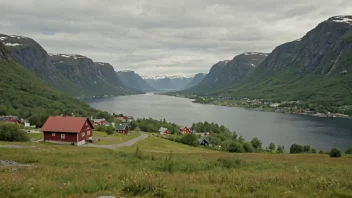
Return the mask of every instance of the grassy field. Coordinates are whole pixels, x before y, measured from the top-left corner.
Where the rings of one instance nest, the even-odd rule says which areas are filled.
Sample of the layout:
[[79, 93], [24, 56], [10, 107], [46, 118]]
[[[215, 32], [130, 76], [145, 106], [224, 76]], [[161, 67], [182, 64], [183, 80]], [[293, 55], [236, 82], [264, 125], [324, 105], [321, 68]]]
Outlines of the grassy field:
[[94, 131], [93, 136], [98, 138], [101, 140], [95, 143], [101, 145], [117, 144], [122, 143], [137, 137], [141, 135], [140, 134], [136, 132], [130, 132], [128, 135], [116, 133], [112, 135], [108, 135], [104, 132], [100, 132]]
[[213, 151], [201, 148], [191, 147], [166, 140], [158, 137], [151, 136], [136, 145], [119, 150], [57, 145], [42, 143], [19, 143], [23, 145], [34, 145], [34, 148], [16, 149], [0, 148], [0, 159], [7, 160], [13, 160], [31, 166], [17, 167], [0, 167], [0, 197], [96, 197], [104, 195], [110, 195], [128, 197], [352, 197], [352, 157], [332, 158], [323, 154], [264, 154], [259, 153], [251, 154], [235, 154]]

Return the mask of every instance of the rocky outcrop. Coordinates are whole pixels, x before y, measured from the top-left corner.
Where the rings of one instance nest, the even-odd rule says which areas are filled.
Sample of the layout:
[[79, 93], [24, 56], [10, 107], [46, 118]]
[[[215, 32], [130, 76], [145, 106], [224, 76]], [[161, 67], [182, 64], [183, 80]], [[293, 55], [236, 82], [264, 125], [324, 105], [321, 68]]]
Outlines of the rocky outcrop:
[[127, 70], [129, 71], [118, 71], [117, 74], [119, 79], [128, 87], [139, 90], [144, 91], [142, 92], [156, 91], [156, 89], [151, 86], [136, 73], [133, 71]]

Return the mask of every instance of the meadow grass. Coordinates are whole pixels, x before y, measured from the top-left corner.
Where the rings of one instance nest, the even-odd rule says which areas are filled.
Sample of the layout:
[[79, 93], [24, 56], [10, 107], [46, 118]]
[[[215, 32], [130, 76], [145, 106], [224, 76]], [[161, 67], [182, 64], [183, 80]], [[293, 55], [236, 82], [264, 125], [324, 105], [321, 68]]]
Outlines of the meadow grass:
[[34, 139], [37, 140], [43, 139], [43, 137], [42, 133], [27, 133], [29, 137]]
[[127, 135], [125, 134], [115, 133], [111, 135], [109, 135], [104, 132], [100, 132], [94, 131], [93, 136], [98, 138], [101, 140], [95, 143], [101, 145], [117, 144], [122, 143], [137, 137], [141, 135], [140, 134], [136, 132], [131, 132]]
[[352, 157], [332, 158], [325, 154], [282, 154], [260, 153], [235, 154], [213, 151], [201, 148], [191, 147], [155, 137], [149, 137], [135, 146], [119, 150], [58, 145], [43, 143], [21, 143], [25, 145], [35, 145], [35, 148], [16, 149], [0, 148], [0, 159], [7, 160], [12, 160], [25, 164], [31, 164], [31, 166], [19, 167], [0, 167], [0, 197], [96, 197], [104, 195], [110, 195], [128, 197], [352, 197]]

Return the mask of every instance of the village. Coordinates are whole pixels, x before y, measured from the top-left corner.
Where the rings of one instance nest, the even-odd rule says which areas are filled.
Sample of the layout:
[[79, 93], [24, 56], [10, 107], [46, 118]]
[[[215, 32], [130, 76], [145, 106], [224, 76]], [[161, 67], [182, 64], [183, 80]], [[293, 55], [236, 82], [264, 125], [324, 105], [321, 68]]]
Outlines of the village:
[[[347, 118], [351, 117], [352, 108], [351, 106], [333, 107], [328, 107], [321, 105], [316, 104], [312, 104], [302, 101], [281, 101], [279, 102], [267, 101], [263, 99], [251, 99], [246, 97], [242, 98], [226, 97], [221, 95], [219, 96], [208, 96], [186, 95], [174, 95], [177, 97], [183, 97], [187, 98], [194, 99], [193, 103], [210, 104], [229, 107], [237, 107], [250, 109], [260, 111], [265, 111], [282, 113], [286, 113], [304, 115], [319, 117], [342, 118]], [[330, 112], [329, 109], [333, 109], [334, 112]]]
[[[143, 131], [138, 127], [133, 127], [135, 120], [133, 116], [128, 116], [120, 114], [115, 117], [115, 121], [109, 122], [104, 118], [95, 118], [67, 116], [49, 116], [45, 123], [40, 129], [35, 126], [30, 124], [27, 120], [20, 119], [16, 116], [0, 116], [0, 123], [12, 123], [20, 125], [22, 130], [31, 135], [35, 134], [35, 136], [41, 138], [32, 139], [32, 141], [49, 143], [81, 146], [82, 145], [87, 145], [98, 144], [100, 145], [116, 143], [122, 143], [121, 140], [129, 140], [143, 135]], [[210, 133], [199, 133], [185, 126], [179, 127], [179, 131], [176, 132], [161, 126], [158, 131], [151, 133], [154, 136], [168, 139], [172, 134], [181, 136], [193, 133], [199, 137], [199, 145], [207, 146], [210, 145], [209, 140], [206, 138], [210, 136]], [[111, 137], [108, 136], [111, 135], [119, 137], [120, 141], [111, 141]], [[107, 128], [112, 129], [112, 132], [105, 131]]]

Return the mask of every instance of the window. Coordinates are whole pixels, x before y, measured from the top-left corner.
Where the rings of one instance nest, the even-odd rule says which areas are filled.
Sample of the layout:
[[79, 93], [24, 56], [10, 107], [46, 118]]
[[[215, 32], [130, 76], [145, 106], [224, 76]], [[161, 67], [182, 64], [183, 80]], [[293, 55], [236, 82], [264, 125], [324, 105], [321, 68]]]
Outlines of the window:
[[85, 135], [84, 131], [82, 134], [82, 137], [86, 136]]
[[90, 130], [87, 130], [87, 135], [90, 135]]
[[65, 134], [61, 134], [61, 139], [65, 139]]
[[55, 133], [52, 133], [52, 136], [55, 136]]

